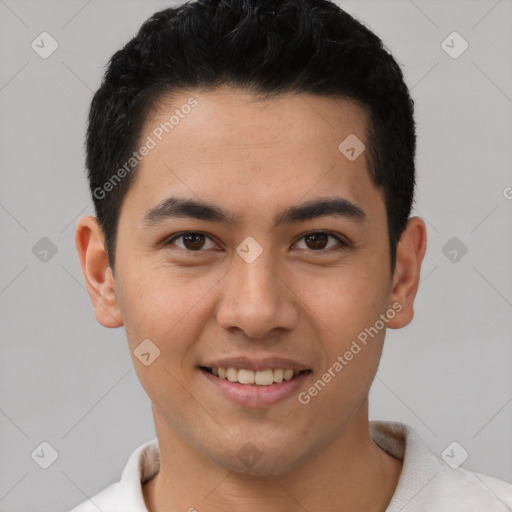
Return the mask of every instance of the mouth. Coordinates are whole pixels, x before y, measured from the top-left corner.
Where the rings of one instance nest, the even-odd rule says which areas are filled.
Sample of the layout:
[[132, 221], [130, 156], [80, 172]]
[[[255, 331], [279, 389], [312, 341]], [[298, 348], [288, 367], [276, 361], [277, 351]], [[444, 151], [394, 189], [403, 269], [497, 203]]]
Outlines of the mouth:
[[226, 380], [232, 383], [237, 383], [249, 386], [271, 386], [286, 381], [290, 381], [294, 379], [298, 376], [305, 373], [311, 373], [310, 369], [302, 370], [296, 370], [288, 368], [268, 369], [261, 370], [239, 369], [231, 367], [227, 368], [219, 367], [208, 367], [200, 366], [201, 370], [219, 378]]
[[199, 366], [198, 370], [205, 379], [206, 384], [215, 396], [220, 396], [232, 403], [245, 408], [266, 408], [297, 396], [300, 390], [305, 384], [307, 380], [312, 373], [312, 369], [271, 368], [258, 370], [253, 370], [245, 368]]

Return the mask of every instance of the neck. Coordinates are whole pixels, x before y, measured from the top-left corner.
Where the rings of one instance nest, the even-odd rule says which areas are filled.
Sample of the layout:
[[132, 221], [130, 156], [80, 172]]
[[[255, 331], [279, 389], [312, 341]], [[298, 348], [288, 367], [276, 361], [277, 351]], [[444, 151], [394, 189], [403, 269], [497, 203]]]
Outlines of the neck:
[[242, 509], [247, 512], [261, 511], [264, 507], [276, 512], [316, 511], [384, 512], [394, 492], [401, 472], [402, 462], [385, 453], [371, 438], [366, 405], [364, 413], [353, 419], [336, 440], [299, 467], [280, 475], [257, 476], [232, 472], [219, 466], [209, 459], [198, 453], [173, 430], [160, 428], [161, 422], [155, 421], [160, 449], [160, 471], [153, 479], [143, 485], [143, 493], [149, 512], [170, 512], [176, 510], [210, 512], [218, 511], [233, 512]]

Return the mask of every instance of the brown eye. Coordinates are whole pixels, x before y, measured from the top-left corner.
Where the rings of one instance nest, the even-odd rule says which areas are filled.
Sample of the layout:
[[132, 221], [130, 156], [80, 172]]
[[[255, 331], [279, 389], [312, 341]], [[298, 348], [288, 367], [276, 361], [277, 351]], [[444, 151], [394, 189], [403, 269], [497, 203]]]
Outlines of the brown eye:
[[304, 237], [309, 248], [315, 250], [324, 249], [327, 243], [329, 236], [323, 233], [317, 233], [315, 234], [311, 234]]
[[[347, 246], [347, 245], [342, 239], [332, 234], [324, 232], [314, 232], [304, 236], [299, 240], [298, 245], [304, 241], [305, 247], [298, 247], [301, 249], [308, 249], [314, 251], [319, 251], [334, 248], [337, 244], [341, 250]], [[329, 238], [333, 240], [338, 243], [329, 243]]]
[[188, 234], [182, 236], [184, 245], [187, 249], [192, 250], [196, 250], [201, 249], [204, 244], [204, 235], [198, 234]]
[[[177, 235], [170, 239], [166, 244], [167, 246], [171, 245], [175, 245], [180, 248], [192, 252], [204, 252], [204, 249], [209, 249], [214, 247], [215, 245], [208, 236], [202, 233], [198, 232], [185, 232]], [[178, 240], [182, 243], [177, 243]]]

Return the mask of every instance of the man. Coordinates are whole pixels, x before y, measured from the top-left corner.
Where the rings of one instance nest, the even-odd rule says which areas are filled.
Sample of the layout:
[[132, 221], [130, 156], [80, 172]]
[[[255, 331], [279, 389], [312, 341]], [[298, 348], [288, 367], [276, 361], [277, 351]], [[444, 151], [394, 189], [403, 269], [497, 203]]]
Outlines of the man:
[[112, 57], [105, 78], [91, 105], [87, 138], [87, 168], [97, 216], [79, 219], [75, 239], [85, 280], [99, 322], [106, 327], [124, 326], [137, 375], [151, 400], [157, 438], [138, 448], [130, 458], [120, 480], [74, 510], [111, 512], [232, 511], [469, 511], [504, 511], [512, 509], [512, 485], [462, 469], [454, 470], [430, 453], [414, 431], [404, 424], [368, 421], [368, 394], [380, 360], [386, 328], [400, 328], [410, 323], [426, 244], [426, 225], [417, 217], [409, 218], [414, 192], [415, 133], [412, 102], [399, 67], [375, 35], [334, 4], [324, 0], [299, 1], [203, 0], [157, 13], [144, 23], [136, 37]]

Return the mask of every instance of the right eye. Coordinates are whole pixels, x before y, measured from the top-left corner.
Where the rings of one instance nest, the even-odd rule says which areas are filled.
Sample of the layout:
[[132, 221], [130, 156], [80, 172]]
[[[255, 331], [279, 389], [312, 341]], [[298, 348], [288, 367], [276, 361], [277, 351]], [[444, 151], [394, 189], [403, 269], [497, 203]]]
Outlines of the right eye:
[[[165, 242], [165, 246], [174, 245], [189, 252], [203, 252], [202, 249], [204, 250], [205, 240], [209, 240], [215, 245], [211, 240], [212, 239], [205, 234], [201, 232], [182, 232], [175, 235], [169, 239]], [[173, 243], [178, 240], [181, 240], [181, 245]], [[210, 249], [214, 247], [211, 246], [210, 247], [206, 247], [206, 249]]]

